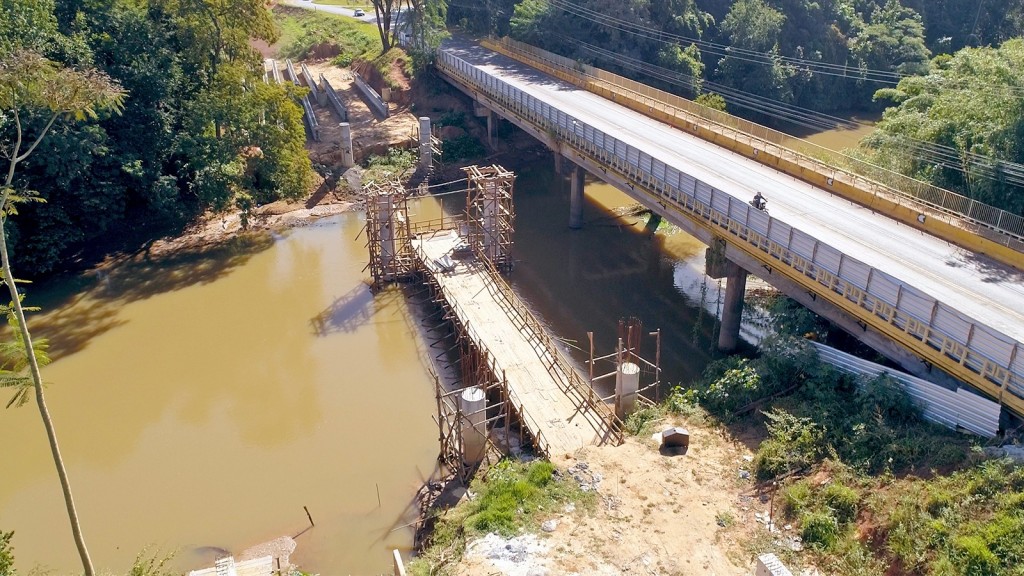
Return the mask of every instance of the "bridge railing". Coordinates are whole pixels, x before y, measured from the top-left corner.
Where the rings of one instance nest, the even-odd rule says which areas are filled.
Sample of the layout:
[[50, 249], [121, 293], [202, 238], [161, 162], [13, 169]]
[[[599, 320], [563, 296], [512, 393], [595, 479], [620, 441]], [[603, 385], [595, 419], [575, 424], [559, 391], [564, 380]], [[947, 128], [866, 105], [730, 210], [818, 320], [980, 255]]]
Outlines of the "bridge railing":
[[1013, 338], [970, 317], [884, 272], [859, 261], [715, 188], [589, 125], [479, 69], [451, 53], [443, 50], [437, 58], [438, 69], [514, 121], [519, 121], [571, 147], [577, 153], [614, 172], [662, 205], [705, 224], [730, 238], [737, 247], [823, 297], [836, 306], [979, 389], [1020, 414], [1024, 414], [1024, 348]]
[[[514, 412], [516, 412], [534, 440], [538, 452], [546, 456], [550, 456], [550, 445], [537, 421], [527, 411], [523, 403], [516, 392], [508, 385], [502, 369], [496, 364], [494, 353], [487, 347], [485, 342], [467, 320], [469, 316], [464, 312], [456, 299], [450, 296], [447, 289], [438, 280], [429, 266], [421, 266], [430, 283], [440, 294], [446, 306], [450, 308], [453, 316], [451, 320], [457, 323], [461, 331], [474, 345], [480, 349], [486, 359], [488, 369], [494, 378], [502, 383], [502, 388], [511, 405]], [[427, 262], [427, 256], [421, 244], [418, 248], [418, 255], [421, 262]]]
[[589, 82], [603, 83], [639, 100], [652, 111], [657, 110], [671, 118], [685, 121], [694, 132], [704, 129], [719, 133], [789, 158], [828, 178], [827, 186], [841, 181], [861, 190], [922, 212], [927, 208], [929, 214], [942, 216], [950, 223], [985, 236], [991, 240], [1020, 252], [1024, 252], [1024, 217], [1008, 212], [850, 156], [777, 131], [595, 67], [589, 66], [506, 37], [483, 42], [490, 47], [526, 56], [552, 67], [558, 72], [557, 76], [587, 90]]
[[506, 312], [513, 315], [520, 323], [520, 331], [525, 333], [538, 346], [535, 350], [540, 358], [548, 363], [549, 373], [558, 380], [563, 391], [590, 407], [602, 420], [594, 423], [605, 440], [610, 440], [612, 444], [617, 445], [623, 442], [622, 423], [594, 389], [589, 386], [559, 351], [548, 333], [521, 299], [517, 296], [486, 255], [478, 251], [476, 255], [478, 260], [486, 269], [488, 291], [498, 300], [505, 303]]

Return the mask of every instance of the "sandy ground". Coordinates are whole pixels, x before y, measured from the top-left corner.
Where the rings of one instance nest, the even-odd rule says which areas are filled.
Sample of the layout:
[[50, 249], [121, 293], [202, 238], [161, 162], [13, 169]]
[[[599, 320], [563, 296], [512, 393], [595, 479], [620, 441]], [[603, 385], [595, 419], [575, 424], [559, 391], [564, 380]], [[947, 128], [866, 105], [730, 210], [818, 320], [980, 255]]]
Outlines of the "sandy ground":
[[745, 445], [731, 438], [723, 429], [679, 421], [659, 424], [657, 431], [677, 424], [688, 428], [692, 444], [685, 455], [662, 453], [653, 438], [630, 438], [620, 447], [589, 447], [555, 464], [595, 490], [599, 496], [597, 509], [592, 513], [564, 509], [550, 514], [552, 531], [505, 541], [494, 537], [471, 543], [458, 575], [465, 576], [619, 575], [623, 574], [740, 576], [754, 573], [754, 555], [739, 544], [766, 530], [765, 521], [771, 501], [766, 494], [758, 493], [749, 477], [751, 453]]

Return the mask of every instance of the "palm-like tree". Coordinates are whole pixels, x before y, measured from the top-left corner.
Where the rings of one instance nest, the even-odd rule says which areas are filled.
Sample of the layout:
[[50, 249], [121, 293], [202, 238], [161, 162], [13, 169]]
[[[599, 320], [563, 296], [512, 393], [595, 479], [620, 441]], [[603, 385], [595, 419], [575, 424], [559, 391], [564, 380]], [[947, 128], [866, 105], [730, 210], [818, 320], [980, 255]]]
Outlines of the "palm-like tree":
[[[26, 404], [32, 390], [45, 428], [60, 481], [73, 534], [86, 576], [94, 576], [95, 572], [82, 533], [66, 469], [60, 451], [54, 426], [46, 405], [40, 368], [49, 362], [44, 341], [32, 342], [22, 301], [11, 266], [4, 224], [18, 201], [31, 199], [31, 195], [16, 195], [13, 184], [16, 166], [29, 157], [60, 117], [78, 120], [96, 117], [98, 111], [120, 111], [125, 94], [117, 84], [108, 77], [94, 70], [76, 70], [59, 65], [32, 51], [22, 50], [0, 58], [0, 111], [8, 112], [14, 124], [15, 138], [13, 144], [1, 147], [0, 152], [9, 161], [0, 193], [0, 262], [2, 266], [2, 282], [8, 289], [11, 301], [10, 306], [0, 307], [15, 330], [14, 341], [0, 345], [5, 361], [0, 374], [0, 386], [15, 388], [15, 394], [7, 406]], [[21, 117], [22, 109], [32, 114], [45, 115], [45, 125], [27, 147]]]

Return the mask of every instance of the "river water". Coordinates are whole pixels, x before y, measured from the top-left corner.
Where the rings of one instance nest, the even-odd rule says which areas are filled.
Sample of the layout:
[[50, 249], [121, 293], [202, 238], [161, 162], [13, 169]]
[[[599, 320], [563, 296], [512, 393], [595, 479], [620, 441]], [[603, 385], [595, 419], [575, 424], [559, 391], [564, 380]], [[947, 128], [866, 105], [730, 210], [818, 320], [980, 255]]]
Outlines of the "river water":
[[[234, 241], [218, 249], [166, 259], [142, 258], [110, 270], [30, 288], [29, 304], [44, 308], [30, 321], [36, 336], [49, 337], [54, 363], [44, 369], [48, 398], [91, 552], [98, 568], [124, 573], [137, 553], [148, 546], [176, 553], [175, 567], [183, 570], [203, 566], [221, 549], [233, 552], [278, 536], [300, 534], [295, 558], [306, 571], [328, 574], [376, 574], [390, 571], [390, 549], [410, 547], [411, 498], [434, 469], [437, 449], [433, 390], [413, 314], [399, 290], [369, 293], [360, 214], [346, 214], [277, 235]], [[515, 268], [510, 281], [582, 366], [587, 331], [594, 331], [598, 356], [614, 351], [617, 320], [635, 315], [647, 330], [662, 329], [661, 361], [667, 385], [690, 382], [713, 357], [720, 284], [703, 276], [703, 245], [666, 225], [651, 236], [640, 216], [615, 217], [613, 210], [634, 203], [604, 183], [589, 183], [582, 230], [568, 230], [568, 181], [555, 178], [550, 155], [542, 155], [517, 167]], [[18, 569], [45, 568], [60, 574], [76, 573], [77, 557], [38, 412], [30, 406], [0, 411], [0, 436], [5, 443], [0, 480], [0, 530], [13, 530]], [[416, 209], [428, 218], [438, 210], [432, 199]], [[310, 525], [303, 507], [307, 507], [317, 527], [302, 533]], [[642, 352], [653, 360], [653, 339]]]

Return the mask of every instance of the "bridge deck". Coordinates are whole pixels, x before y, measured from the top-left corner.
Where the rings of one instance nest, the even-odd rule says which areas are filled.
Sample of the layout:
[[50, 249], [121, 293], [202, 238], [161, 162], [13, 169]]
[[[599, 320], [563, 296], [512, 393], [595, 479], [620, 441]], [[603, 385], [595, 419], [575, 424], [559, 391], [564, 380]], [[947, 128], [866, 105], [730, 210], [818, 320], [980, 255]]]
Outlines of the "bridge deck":
[[680, 167], [699, 180], [746, 202], [759, 190], [768, 200], [772, 217], [801, 230], [875, 268], [881, 269], [940, 300], [955, 305], [963, 313], [1024, 342], [1024, 274], [983, 256], [978, 256], [837, 196], [637, 112], [472, 43], [449, 40], [446, 49], [476, 67], [529, 94], [673, 166]]
[[549, 351], [543, 347], [529, 327], [516, 321], [516, 313], [509, 309], [509, 303], [493, 285], [496, 280], [488, 268], [473, 259], [441, 261], [462, 241], [454, 231], [442, 231], [421, 236], [413, 241], [413, 246], [427, 271], [435, 278], [446, 298], [477, 347], [487, 351], [498, 373], [503, 372], [515, 404], [521, 405], [523, 423], [534, 437], [540, 436], [550, 456], [573, 453], [583, 446], [601, 443], [605, 438], [602, 425], [606, 416], [571, 391], [567, 392], [565, 383], [570, 381], [560, 365], [553, 365]]

